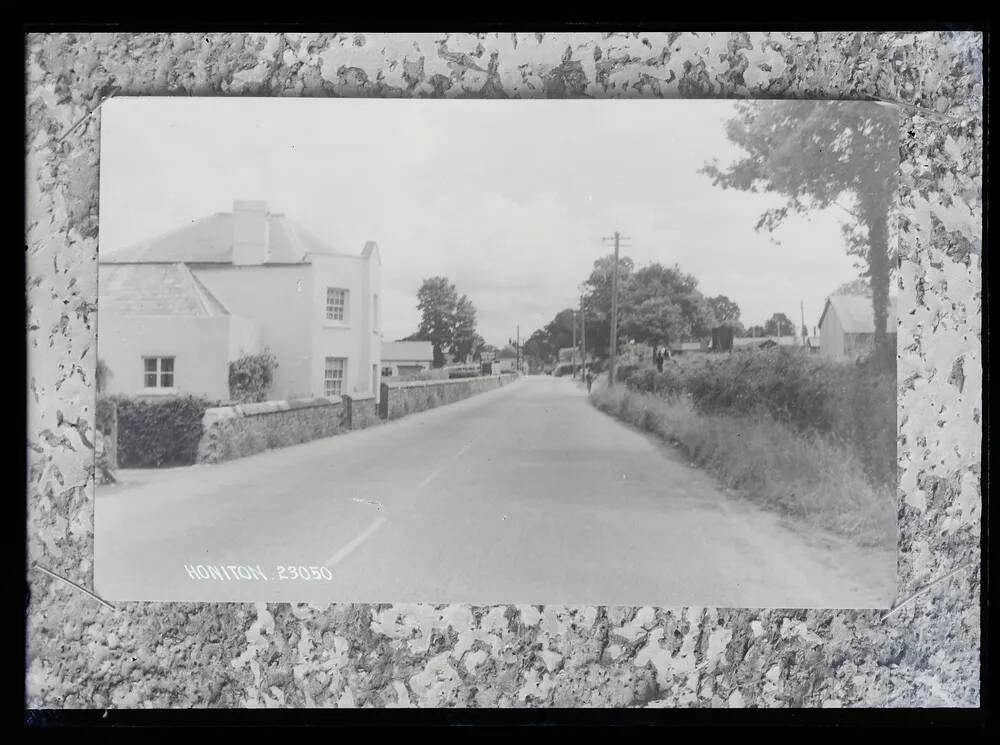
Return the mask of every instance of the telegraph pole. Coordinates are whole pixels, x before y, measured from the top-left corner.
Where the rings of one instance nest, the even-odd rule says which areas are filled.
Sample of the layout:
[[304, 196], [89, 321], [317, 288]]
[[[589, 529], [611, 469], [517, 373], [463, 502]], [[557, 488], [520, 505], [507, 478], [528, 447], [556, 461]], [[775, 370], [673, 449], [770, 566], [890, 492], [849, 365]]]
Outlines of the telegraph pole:
[[520, 362], [520, 355], [519, 332], [519, 323], [516, 327], [516, 341], [515, 345], [516, 359], [516, 371], [519, 375], [521, 369]]
[[[614, 259], [612, 281], [612, 301], [610, 335], [609, 362], [609, 378], [608, 383], [609, 387], [613, 386], [615, 378], [615, 366], [617, 351], [618, 302], [619, 266], [619, 252], [620, 242], [623, 238], [617, 230], [613, 235], [614, 245]], [[605, 242], [613, 238], [604, 238]]]
[[572, 372], [571, 377], [574, 381], [576, 378], [576, 367], [577, 345], [576, 322], [576, 311], [573, 311], [572, 316], [572, 339], [573, 337], [572, 346]]
[[580, 303], [581, 331], [582, 363], [582, 378], [586, 378], [587, 361], [586, 338], [585, 315], [583, 301], [583, 297], [581, 294]]
[[803, 301], [800, 300], [801, 327], [803, 337], [802, 340], [802, 345], [805, 346], [805, 338], [807, 329], [804, 322], [804, 306]]

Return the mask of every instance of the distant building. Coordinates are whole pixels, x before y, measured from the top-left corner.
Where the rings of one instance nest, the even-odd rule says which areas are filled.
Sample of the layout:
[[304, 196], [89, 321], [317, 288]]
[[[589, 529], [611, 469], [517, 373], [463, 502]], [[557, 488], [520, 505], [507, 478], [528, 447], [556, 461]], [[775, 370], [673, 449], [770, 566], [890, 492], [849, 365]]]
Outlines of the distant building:
[[229, 362], [268, 348], [279, 361], [268, 397], [278, 399], [311, 395], [329, 397], [361, 392], [378, 394], [380, 366], [380, 307], [381, 263], [375, 242], [368, 242], [359, 254], [337, 253], [284, 215], [270, 212], [264, 202], [236, 201], [232, 212], [210, 215], [177, 229], [120, 250], [99, 255], [98, 276], [99, 357], [110, 371], [107, 393], [133, 395], [196, 394], [216, 401], [229, 400]]
[[497, 355], [497, 360], [500, 372], [514, 372], [517, 368], [518, 355], [514, 347], [507, 345]]
[[670, 350], [672, 355], [696, 353], [709, 351], [710, 347], [710, 339], [704, 339], [699, 341], [677, 342], [670, 343]]
[[382, 377], [395, 377], [413, 374], [432, 369], [433, 364], [433, 346], [431, 341], [382, 341], [381, 346]]
[[[853, 360], [870, 355], [874, 348], [874, 311], [871, 297], [842, 295], [828, 297], [819, 322], [820, 352], [824, 357], [840, 360]], [[895, 346], [897, 327], [896, 297], [889, 297], [886, 332], [891, 344]]]

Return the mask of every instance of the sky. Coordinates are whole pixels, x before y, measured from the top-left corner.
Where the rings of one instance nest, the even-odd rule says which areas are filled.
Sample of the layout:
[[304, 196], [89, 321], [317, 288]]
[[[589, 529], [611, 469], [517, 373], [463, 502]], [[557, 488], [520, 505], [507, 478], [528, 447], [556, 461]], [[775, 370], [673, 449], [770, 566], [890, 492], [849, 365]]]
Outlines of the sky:
[[843, 214], [833, 209], [790, 218], [774, 235], [753, 230], [760, 213], [783, 202], [780, 196], [719, 189], [698, 169], [714, 158], [724, 165], [741, 154], [725, 137], [724, 122], [734, 113], [731, 100], [449, 100], [443, 99], [113, 98], [101, 110], [100, 251], [112, 251], [232, 207], [234, 199], [260, 200], [304, 226], [339, 252], [359, 253], [367, 240], [377, 241], [382, 258], [383, 337], [394, 340], [414, 332], [419, 322], [416, 294], [423, 278], [444, 274], [477, 308], [479, 333], [490, 343], [503, 344], [519, 330], [523, 341], [565, 307], [578, 307], [580, 287], [597, 259], [611, 250], [601, 240], [617, 231], [628, 238], [620, 251], [640, 266], [652, 262], [679, 267], [697, 278], [703, 294], [725, 294], [740, 305], [744, 325], [760, 324], [777, 311], [799, 323], [801, 301], [809, 331], [817, 324], [827, 295], [859, 274], [839, 232]]

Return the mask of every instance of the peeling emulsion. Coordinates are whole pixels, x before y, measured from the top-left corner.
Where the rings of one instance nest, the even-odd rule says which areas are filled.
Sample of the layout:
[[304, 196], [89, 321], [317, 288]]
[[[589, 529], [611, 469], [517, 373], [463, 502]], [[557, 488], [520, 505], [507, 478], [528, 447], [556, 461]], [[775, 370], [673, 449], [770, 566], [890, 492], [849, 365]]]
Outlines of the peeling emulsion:
[[789, 97], [874, 98], [900, 102], [900, 194], [891, 223], [898, 241], [899, 348], [900, 599], [963, 567], [884, 621], [877, 612], [620, 608], [419, 606], [123, 604], [112, 610], [41, 572], [32, 571], [26, 699], [31, 707], [296, 706], [978, 706], [979, 700], [981, 461], [982, 37], [971, 33], [779, 33], [277, 34], [38, 34], [28, 37], [27, 158], [28, 559], [86, 587], [93, 586], [93, 443], [98, 173], [100, 103], [115, 95], [210, 95], [531, 98]]

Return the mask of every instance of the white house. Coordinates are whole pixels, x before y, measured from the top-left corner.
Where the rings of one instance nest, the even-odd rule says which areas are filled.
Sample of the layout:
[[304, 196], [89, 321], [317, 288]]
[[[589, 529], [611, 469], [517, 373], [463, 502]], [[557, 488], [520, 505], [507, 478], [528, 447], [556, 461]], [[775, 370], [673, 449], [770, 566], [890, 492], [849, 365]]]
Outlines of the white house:
[[510, 345], [506, 345], [497, 355], [497, 361], [499, 364], [499, 371], [502, 373], [508, 373], [517, 371], [518, 357], [517, 349]]
[[[842, 295], [828, 297], [819, 322], [820, 340], [819, 346], [821, 355], [828, 358], [843, 360], [854, 360], [868, 355], [874, 350], [874, 310], [871, 297]], [[889, 297], [886, 332], [892, 346], [895, 346], [897, 327], [896, 297]]]
[[381, 261], [376, 243], [368, 242], [359, 254], [338, 253], [282, 214], [270, 212], [263, 201], [235, 201], [233, 212], [213, 214], [170, 232], [114, 252], [99, 255], [98, 356], [109, 370], [106, 392], [132, 395], [197, 394], [216, 401], [229, 400], [229, 361], [268, 348], [279, 360], [269, 397], [274, 399], [379, 392], [381, 353], [380, 319]]
[[433, 346], [431, 341], [382, 341], [381, 346], [381, 373], [383, 377], [393, 377], [412, 374], [432, 369], [433, 363]]

